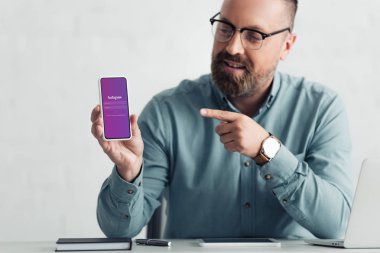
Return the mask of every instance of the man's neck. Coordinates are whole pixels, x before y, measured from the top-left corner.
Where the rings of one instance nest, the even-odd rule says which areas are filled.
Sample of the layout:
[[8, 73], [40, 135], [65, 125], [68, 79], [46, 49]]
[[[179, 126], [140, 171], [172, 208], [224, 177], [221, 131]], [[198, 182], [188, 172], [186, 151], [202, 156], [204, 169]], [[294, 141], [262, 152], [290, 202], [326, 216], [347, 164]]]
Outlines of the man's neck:
[[272, 85], [273, 81], [271, 81], [261, 89], [258, 89], [254, 91], [252, 95], [247, 96], [235, 97], [229, 97], [229, 99], [236, 108], [241, 112], [246, 115], [250, 117], [253, 117], [260, 108], [267, 98], [270, 92]]

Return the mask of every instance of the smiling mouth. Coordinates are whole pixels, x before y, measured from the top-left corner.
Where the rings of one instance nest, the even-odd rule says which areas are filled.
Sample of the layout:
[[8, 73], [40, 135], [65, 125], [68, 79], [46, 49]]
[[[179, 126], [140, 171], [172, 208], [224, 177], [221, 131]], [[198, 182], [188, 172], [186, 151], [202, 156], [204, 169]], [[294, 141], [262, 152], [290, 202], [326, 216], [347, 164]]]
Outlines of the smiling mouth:
[[224, 60], [224, 64], [229, 67], [231, 68], [243, 70], [246, 69], [245, 65], [235, 62], [227, 60]]

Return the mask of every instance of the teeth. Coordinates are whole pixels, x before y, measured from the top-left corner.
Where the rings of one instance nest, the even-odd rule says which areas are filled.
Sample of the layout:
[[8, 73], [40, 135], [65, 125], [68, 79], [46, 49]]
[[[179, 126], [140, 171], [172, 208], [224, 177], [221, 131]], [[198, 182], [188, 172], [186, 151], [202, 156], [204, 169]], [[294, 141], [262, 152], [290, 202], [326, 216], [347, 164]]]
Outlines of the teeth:
[[235, 68], [244, 68], [244, 65], [238, 64], [236, 63], [226, 62], [228, 66]]

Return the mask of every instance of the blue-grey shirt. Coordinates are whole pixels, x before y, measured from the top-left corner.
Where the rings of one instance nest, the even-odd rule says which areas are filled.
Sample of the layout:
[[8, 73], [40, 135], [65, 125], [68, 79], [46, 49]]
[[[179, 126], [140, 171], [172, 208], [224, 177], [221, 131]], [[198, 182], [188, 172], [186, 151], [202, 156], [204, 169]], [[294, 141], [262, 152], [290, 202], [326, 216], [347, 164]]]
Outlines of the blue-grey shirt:
[[225, 150], [214, 128], [221, 123], [217, 120], [202, 117], [198, 111], [203, 107], [238, 112], [212, 81], [211, 75], [205, 75], [194, 81], [184, 80], [175, 88], [164, 91], [153, 97], [140, 115], [139, 124], [144, 142], [144, 161], [141, 173], [132, 183], [125, 182], [118, 174], [115, 168], [103, 184], [98, 201], [97, 216], [101, 228], [107, 236], [120, 236], [133, 237], [148, 223], [154, 211], [160, 205], [159, 196], [164, 192], [167, 199], [167, 222], [164, 237], [170, 238], [235, 237], [315, 238], [339, 238], [344, 235], [352, 202], [351, 144], [346, 113], [341, 99], [336, 93], [318, 84], [277, 72], [272, 83], [271, 92], [253, 119], [282, 142], [282, 146], [273, 160], [263, 166], [259, 166], [249, 157]]

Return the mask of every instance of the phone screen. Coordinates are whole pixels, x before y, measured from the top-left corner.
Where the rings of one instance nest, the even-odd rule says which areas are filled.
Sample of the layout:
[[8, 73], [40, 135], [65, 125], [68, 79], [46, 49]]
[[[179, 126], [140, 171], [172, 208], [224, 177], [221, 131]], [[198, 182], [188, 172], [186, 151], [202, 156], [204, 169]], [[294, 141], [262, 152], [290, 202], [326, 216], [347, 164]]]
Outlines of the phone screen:
[[105, 78], [100, 78], [100, 87], [101, 103], [103, 122], [103, 129], [104, 139], [108, 140], [123, 139], [131, 139], [131, 134], [129, 112], [128, 102], [127, 81], [126, 77], [109, 77]]

